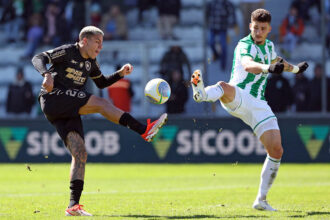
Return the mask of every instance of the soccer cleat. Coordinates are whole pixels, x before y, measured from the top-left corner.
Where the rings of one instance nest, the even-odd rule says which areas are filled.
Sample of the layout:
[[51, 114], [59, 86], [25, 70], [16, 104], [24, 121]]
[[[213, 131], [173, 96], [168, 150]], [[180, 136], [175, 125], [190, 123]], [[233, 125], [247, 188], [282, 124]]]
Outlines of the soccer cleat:
[[144, 134], [141, 135], [141, 136], [145, 141], [150, 142], [152, 141], [153, 137], [157, 134], [159, 130], [167, 121], [167, 114], [165, 113], [161, 115], [159, 119], [151, 123], [151, 121], [149, 118], [147, 121], [147, 128]]
[[82, 208], [83, 206], [84, 205], [77, 204], [70, 208], [67, 208], [65, 211], [65, 215], [68, 216], [91, 216], [93, 215], [87, 212]]
[[207, 95], [204, 88], [204, 85], [201, 71], [199, 70], [195, 70], [191, 77], [191, 81], [193, 92], [193, 99], [197, 102], [201, 102], [206, 100], [207, 99]]
[[256, 199], [255, 202], [254, 202], [252, 207], [255, 209], [259, 210], [272, 211], [277, 211], [277, 210], [271, 207], [266, 200], [262, 200]]

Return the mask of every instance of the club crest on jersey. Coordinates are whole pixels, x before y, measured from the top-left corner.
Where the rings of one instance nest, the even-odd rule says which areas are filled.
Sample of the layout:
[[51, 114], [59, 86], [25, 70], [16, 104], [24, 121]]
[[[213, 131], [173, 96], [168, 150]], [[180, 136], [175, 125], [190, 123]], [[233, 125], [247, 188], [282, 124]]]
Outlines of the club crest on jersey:
[[87, 71], [90, 71], [91, 67], [91, 63], [89, 61], [85, 61], [85, 66]]

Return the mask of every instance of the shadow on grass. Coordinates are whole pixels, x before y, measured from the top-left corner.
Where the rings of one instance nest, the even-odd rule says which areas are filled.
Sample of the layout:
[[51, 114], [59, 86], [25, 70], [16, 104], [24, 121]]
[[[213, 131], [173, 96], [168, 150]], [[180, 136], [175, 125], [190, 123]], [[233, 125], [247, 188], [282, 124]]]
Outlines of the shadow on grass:
[[268, 218], [268, 216], [264, 216], [248, 215], [242, 215], [228, 216], [224, 216], [206, 215], [201, 215], [183, 216], [167, 216], [149, 215], [98, 215], [101, 217], [114, 217], [119, 218], [117, 217], [126, 218], [136, 218], [153, 219], [205, 219], [209, 218], [216, 219], [220, 219], [227, 218], [225, 219], [232, 218], [234, 219], [239, 218], [250, 218], [254, 219], [259, 218]]
[[314, 211], [309, 211], [311, 212], [307, 212], [303, 214], [299, 215], [292, 215], [287, 217], [298, 218], [299, 218], [311, 216], [319, 216], [321, 217], [323, 215], [329, 215], [330, 218], [330, 212], [326, 212]]

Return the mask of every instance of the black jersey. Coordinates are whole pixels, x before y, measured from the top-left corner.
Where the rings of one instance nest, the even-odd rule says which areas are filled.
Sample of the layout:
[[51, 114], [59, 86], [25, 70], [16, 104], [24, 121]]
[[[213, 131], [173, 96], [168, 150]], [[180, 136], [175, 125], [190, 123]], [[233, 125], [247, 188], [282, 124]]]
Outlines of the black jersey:
[[[86, 59], [81, 56], [78, 43], [74, 44], [64, 45], [59, 47], [36, 55], [32, 58], [32, 62], [37, 71], [43, 75], [45, 72], [50, 72], [54, 80], [54, 89], [66, 90], [70, 89], [83, 90], [86, 83], [88, 76], [92, 79], [98, 88], [104, 88], [109, 86], [121, 79], [124, 76], [121, 76], [121, 71], [118, 71], [110, 75], [106, 76], [103, 75], [100, 70], [99, 65], [96, 60], [90, 58]], [[48, 92], [42, 88], [40, 94], [41, 95], [45, 94]], [[48, 71], [46, 64], [51, 63], [51, 65]]]
[[61, 46], [53, 49], [42, 53], [48, 57], [48, 61], [51, 65], [48, 72], [51, 72], [54, 80], [54, 88], [65, 89], [76, 89], [83, 90], [88, 76], [94, 79], [102, 76], [98, 63], [97, 63], [96, 59], [86, 59], [82, 57], [80, 53], [78, 43], [74, 44], [70, 44]]

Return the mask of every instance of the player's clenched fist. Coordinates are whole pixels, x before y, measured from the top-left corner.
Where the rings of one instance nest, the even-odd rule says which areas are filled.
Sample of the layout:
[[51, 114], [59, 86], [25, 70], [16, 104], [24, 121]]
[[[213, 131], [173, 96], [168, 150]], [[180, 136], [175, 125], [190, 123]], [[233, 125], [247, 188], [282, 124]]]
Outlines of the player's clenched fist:
[[297, 65], [299, 69], [299, 72], [298, 70], [297, 74], [302, 73], [307, 69], [309, 65], [308, 64], [305, 60], [304, 62], [302, 62]]
[[120, 75], [123, 76], [130, 74], [133, 70], [133, 66], [130, 64], [126, 64], [118, 71], [120, 71]]
[[54, 83], [53, 79], [51, 75], [51, 73], [45, 73], [44, 75], [44, 79], [42, 85], [43, 88], [46, 89], [47, 92], [51, 92], [53, 88]]

